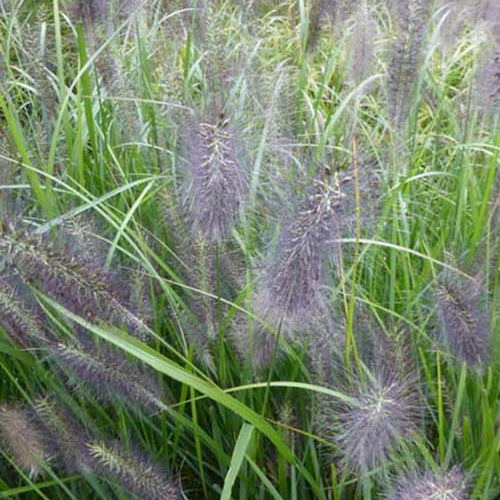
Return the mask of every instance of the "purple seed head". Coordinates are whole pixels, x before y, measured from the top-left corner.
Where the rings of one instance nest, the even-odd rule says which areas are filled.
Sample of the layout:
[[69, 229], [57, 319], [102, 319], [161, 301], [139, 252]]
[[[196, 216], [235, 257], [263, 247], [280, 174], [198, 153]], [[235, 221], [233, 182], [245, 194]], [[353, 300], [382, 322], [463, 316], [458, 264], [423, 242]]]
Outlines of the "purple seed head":
[[147, 325], [128, 306], [128, 287], [118, 281], [112, 273], [106, 271], [94, 261], [78, 254], [78, 248], [71, 249], [51, 242], [39, 237], [17, 231], [4, 224], [0, 231], [0, 248], [7, 248], [7, 261], [28, 284], [42, 291], [76, 314], [91, 322], [102, 320], [119, 327], [124, 326], [135, 336], [142, 339], [146, 335]]
[[492, 43], [480, 67], [476, 80], [474, 100], [477, 105], [491, 115], [498, 115], [500, 111], [500, 34], [499, 39], [496, 43]]
[[106, 22], [109, 16], [109, 2], [102, 0], [73, 0], [71, 7], [72, 14], [74, 18], [88, 29], [93, 26], [97, 26]]
[[182, 498], [179, 485], [170, 478], [168, 472], [154, 465], [150, 461], [145, 459], [138, 452], [125, 450], [119, 441], [108, 444], [101, 442], [92, 442], [87, 445], [92, 459], [92, 467], [95, 473], [118, 481], [126, 492], [132, 493], [142, 500], [178, 500]]
[[47, 341], [47, 334], [44, 327], [41, 313], [37, 308], [29, 306], [22, 298], [17, 289], [12, 286], [5, 280], [0, 280], [0, 325], [6, 332], [9, 338], [25, 348], [35, 347]]
[[154, 382], [154, 374], [150, 373], [129, 361], [124, 357], [122, 353], [103, 346], [96, 346], [88, 341], [78, 342], [60, 342], [52, 347], [52, 351], [74, 375], [70, 381], [78, 387], [81, 383], [88, 387], [101, 399], [113, 402], [118, 396], [138, 406], [154, 410], [164, 409], [165, 405], [161, 401], [160, 391]]
[[422, 53], [426, 23], [428, 16], [428, 0], [396, 0], [393, 4], [399, 32], [392, 48], [392, 52], [388, 70], [388, 93], [390, 114], [395, 124], [399, 126], [405, 123], [414, 96]]
[[61, 462], [68, 474], [75, 472], [81, 473], [90, 471], [90, 457], [86, 445], [88, 438], [87, 434], [84, 430], [76, 421], [71, 413], [64, 408], [59, 406], [52, 398], [42, 398], [37, 401], [35, 407], [35, 414], [37, 422], [43, 432], [47, 443], [50, 443], [51, 450], [54, 450], [53, 455]]
[[354, 404], [345, 404], [338, 414], [339, 424], [337, 431], [337, 444], [342, 456], [342, 465], [347, 468], [356, 470], [367, 471], [385, 464], [400, 447], [401, 440], [410, 440], [417, 432], [420, 413], [416, 388], [416, 378], [412, 376], [403, 377], [395, 374], [386, 373], [366, 382], [366, 386], [358, 388]]
[[191, 183], [188, 195], [188, 210], [192, 217], [194, 228], [198, 231], [210, 242], [220, 242], [226, 239], [232, 227], [237, 220], [246, 195], [246, 182], [235, 135], [231, 128], [227, 118], [222, 114], [214, 120], [199, 121], [192, 124], [187, 146], [188, 169], [191, 179]]
[[470, 366], [480, 370], [487, 363], [489, 355], [489, 345], [490, 327], [485, 307], [482, 303], [482, 295], [481, 286], [476, 283], [467, 283], [462, 279], [443, 276], [438, 283], [436, 295], [439, 316], [441, 323], [444, 341], [449, 350], [458, 360], [467, 362]]
[[40, 465], [44, 462], [49, 462], [52, 456], [43, 435], [38, 428], [31, 412], [22, 408], [3, 403], [0, 406], [0, 441], [7, 452], [32, 478], [37, 476], [41, 473], [41, 469]]
[[281, 235], [276, 259], [266, 272], [265, 283], [262, 294], [259, 298], [259, 311], [264, 310], [263, 317], [270, 317], [274, 326], [283, 321], [290, 325], [314, 321], [323, 308], [325, 301], [325, 262], [332, 253], [331, 248], [338, 237], [342, 193], [339, 180], [336, 178], [332, 180], [315, 180], [313, 188], [295, 219], [288, 223]]
[[469, 489], [465, 475], [459, 468], [454, 468], [447, 472], [438, 474], [428, 471], [419, 474], [413, 473], [399, 479], [393, 488], [393, 490], [386, 498], [389, 500], [428, 500], [432, 499], [441, 500], [469, 500], [470, 496]]
[[348, 80], [354, 87], [358, 86], [371, 75], [373, 69], [375, 56], [375, 42], [378, 31], [377, 25], [372, 16], [366, 4], [362, 3], [357, 12], [351, 38], [351, 46], [347, 76]]

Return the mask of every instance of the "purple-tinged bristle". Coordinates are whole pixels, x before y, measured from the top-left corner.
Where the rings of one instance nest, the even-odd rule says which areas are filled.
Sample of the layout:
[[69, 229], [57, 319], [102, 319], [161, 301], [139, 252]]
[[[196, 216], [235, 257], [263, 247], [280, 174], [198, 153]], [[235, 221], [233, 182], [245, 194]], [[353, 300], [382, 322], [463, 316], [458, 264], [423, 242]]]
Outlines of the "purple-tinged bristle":
[[117, 441], [108, 444], [101, 442], [92, 442], [87, 445], [92, 461], [92, 468], [95, 473], [116, 480], [126, 492], [132, 493], [142, 500], [178, 500], [182, 498], [179, 485], [170, 478], [168, 472], [153, 464], [136, 452], [127, 450]]
[[52, 454], [47, 444], [48, 444], [30, 411], [20, 407], [2, 403], [0, 406], [0, 440], [3, 444], [3, 448], [14, 460], [18, 464], [33, 478], [39, 475], [42, 471], [41, 464], [49, 462], [52, 458]]
[[467, 500], [471, 499], [465, 473], [456, 467], [444, 473], [433, 473], [429, 471], [418, 474], [413, 472], [408, 475], [397, 480], [391, 492], [386, 496], [387, 500]]

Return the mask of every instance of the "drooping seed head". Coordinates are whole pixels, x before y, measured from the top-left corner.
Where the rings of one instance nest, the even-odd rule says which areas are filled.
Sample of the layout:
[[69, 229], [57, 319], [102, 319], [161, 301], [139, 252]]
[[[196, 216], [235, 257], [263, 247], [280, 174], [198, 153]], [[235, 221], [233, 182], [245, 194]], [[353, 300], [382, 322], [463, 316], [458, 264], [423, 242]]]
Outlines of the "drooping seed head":
[[375, 56], [375, 44], [378, 28], [365, 2], [363, 2], [358, 9], [351, 37], [351, 48], [349, 58], [347, 76], [349, 82], [356, 88], [371, 75], [373, 69]]
[[51, 242], [41, 237], [19, 231], [10, 225], [3, 224], [0, 230], [0, 248], [5, 249], [8, 264], [30, 285], [46, 293], [65, 307], [89, 321], [103, 320], [119, 327], [125, 325], [132, 334], [142, 339], [146, 336], [147, 326], [128, 306], [128, 288], [118, 281], [114, 275], [92, 261], [78, 254], [78, 248], [71, 249]]
[[132, 493], [142, 500], [178, 500], [182, 499], [179, 486], [173, 480], [169, 479], [169, 474], [159, 467], [152, 464], [136, 452], [127, 451], [118, 441], [108, 444], [101, 442], [93, 442], [87, 445], [92, 459], [92, 466], [95, 473], [118, 481], [125, 491]]
[[409, 109], [413, 99], [422, 55], [421, 51], [424, 40], [425, 28], [428, 16], [428, 0], [395, 0], [392, 4], [399, 29], [397, 37], [393, 44], [391, 58], [388, 70], [388, 87], [389, 109], [391, 117], [397, 126], [403, 125], [407, 119]]
[[52, 456], [42, 433], [38, 428], [31, 412], [22, 408], [3, 403], [0, 406], [0, 440], [3, 444], [3, 448], [14, 460], [19, 465], [33, 478], [37, 476], [41, 473], [41, 464], [50, 461]]
[[393, 491], [386, 496], [388, 500], [470, 500], [469, 489], [465, 475], [459, 468], [454, 468], [449, 471], [440, 474], [436, 474], [429, 471], [418, 474], [413, 473], [398, 480], [393, 488]]
[[82, 384], [88, 387], [101, 399], [113, 402], [119, 397], [136, 405], [152, 410], [166, 409], [161, 400], [160, 392], [154, 381], [154, 374], [148, 372], [125, 358], [122, 353], [103, 346], [96, 347], [92, 342], [83, 341], [77, 342], [60, 342], [52, 347], [52, 351], [74, 375], [69, 381], [77, 387]]
[[500, 33], [496, 43], [492, 42], [491, 46], [488, 51], [479, 69], [476, 79], [475, 92], [474, 99], [476, 104], [487, 113], [494, 116], [500, 114]]

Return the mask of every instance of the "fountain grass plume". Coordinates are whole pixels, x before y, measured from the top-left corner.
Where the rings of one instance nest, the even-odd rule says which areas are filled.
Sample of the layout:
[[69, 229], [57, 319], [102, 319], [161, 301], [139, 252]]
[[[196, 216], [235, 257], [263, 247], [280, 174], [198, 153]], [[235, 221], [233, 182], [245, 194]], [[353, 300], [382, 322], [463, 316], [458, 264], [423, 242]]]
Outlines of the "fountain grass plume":
[[466, 476], [460, 468], [456, 467], [446, 472], [434, 473], [427, 471], [418, 474], [414, 472], [397, 480], [391, 491], [385, 498], [391, 500], [470, 500], [470, 492]]
[[47, 342], [49, 337], [44, 326], [42, 317], [39, 310], [29, 306], [22, 298], [17, 289], [3, 279], [0, 279], [0, 325], [5, 331], [10, 339], [22, 346], [24, 348], [31, 348]]
[[401, 443], [410, 441], [417, 435], [420, 416], [420, 409], [417, 386], [417, 380], [414, 374], [402, 376], [392, 371], [387, 371], [383, 373], [377, 373], [363, 384], [359, 381], [353, 395], [356, 403], [342, 405], [338, 411], [338, 423], [335, 427], [335, 440], [341, 455], [341, 463], [344, 468], [352, 470], [368, 471], [386, 464], [401, 447]]
[[227, 238], [233, 226], [237, 220], [246, 195], [247, 185], [240, 153], [235, 134], [226, 115], [223, 111], [217, 116], [203, 120], [194, 121], [191, 125], [187, 145], [187, 167], [191, 183], [188, 191], [187, 206], [193, 222], [194, 229], [199, 232], [210, 242], [221, 242]]
[[[349, 55], [347, 74], [347, 79], [353, 87], [357, 87], [372, 74], [374, 66], [376, 45], [375, 44], [378, 32], [378, 27], [366, 2], [367, 1], [363, 1], [357, 10], [354, 21], [355, 21], [351, 36], [351, 47]], [[365, 93], [370, 89], [365, 89]]]
[[25, 470], [31, 478], [37, 477], [42, 471], [41, 464], [50, 462], [52, 455], [48, 442], [41, 431], [38, 427], [32, 413], [24, 408], [4, 403], [0, 404], [0, 440], [3, 444], [2, 448], [13, 458], [15, 462]]
[[82, 385], [89, 388], [102, 400], [113, 402], [120, 398], [138, 406], [153, 411], [164, 410], [165, 406], [161, 401], [160, 389], [155, 384], [154, 374], [126, 359], [122, 353], [105, 346], [97, 346], [90, 341], [81, 340], [77, 342], [60, 342], [53, 345], [51, 351], [73, 374], [69, 381], [77, 388]]
[[396, 127], [400, 127], [407, 121], [410, 108], [414, 98], [422, 55], [422, 47], [424, 42], [425, 28], [428, 17], [429, 0], [395, 0], [392, 4], [398, 26], [398, 33], [392, 47], [392, 51], [388, 69], [388, 94], [390, 115]]
[[482, 284], [478, 281], [472, 283], [458, 277], [452, 277], [445, 273], [439, 278], [436, 290], [436, 295], [439, 317], [441, 323], [444, 342], [449, 351], [457, 360], [467, 362], [471, 367], [480, 370], [487, 364], [489, 356], [490, 325], [485, 305], [482, 300], [484, 296]]
[[341, 200], [343, 196], [339, 178], [336, 174], [332, 179], [314, 179], [312, 188], [296, 217], [287, 224], [281, 233], [276, 260], [268, 267], [263, 278], [264, 284], [260, 297], [258, 311], [265, 311], [261, 316], [270, 318], [274, 327], [283, 322], [284, 325], [299, 323], [303, 325], [313, 322], [324, 308], [326, 283], [325, 272], [325, 264], [329, 257], [333, 255], [342, 213]]
[[6, 262], [31, 286], [45, 293], [76, 314], [91, 322], [104, 321], [118, 327], [125, 326], [131, 334], [141, 339], [146, 338], [147, 326], [142, 319], [132, 312], [128, 306], [128, 287], [117, 280], [116, 276], [106, 271], [92, 260], [78, 254], [78, 248], [72, 249], [52, 242], [45, 238], [16, 230], [12, 225], [4, 224], [0, 228], [0, 248], [6, 250]]
[[119, 441], [108, 444], [101, 442], [93, 442], [88, 444], [88, 449], [91, 456], [93, 469], [95, 473], [117, 481], [126, 492], [134, 494], [138, 498], [142, 500], [178, 500], [182, 498], [179, 485], [169, 477], [168, 473], [159, 467], [154, 465], [135, 451], [126, 450]]
[[72, 414], [66, 408], [62, 407], [51, 397], [39, 398], [35, 403], [35, 415], [41, 430], [54, 451], [54, 456], [64, 467], [68, 474], [75, 473], [85, 473], [91, 471], [90, 462], [90, 456], [86, 444], [88, 440], [88, 436], [86, 432], [76, 421]]

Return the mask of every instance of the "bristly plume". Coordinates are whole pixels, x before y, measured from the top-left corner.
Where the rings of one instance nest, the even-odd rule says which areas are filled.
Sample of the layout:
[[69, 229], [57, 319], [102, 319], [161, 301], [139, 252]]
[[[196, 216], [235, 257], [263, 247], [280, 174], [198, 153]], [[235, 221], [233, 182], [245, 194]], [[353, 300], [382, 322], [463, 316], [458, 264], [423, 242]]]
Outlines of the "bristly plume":
[[[500, 34], [496, 43], [492, 43], [491, 47], [486, 55], [476, 78], [475, 99], [476, 104], [487, 113], [494, 116], [500, 114]], [[500, 23], [500, 18], [498, 22]]]
[[61, 461], [65, 468], [66, 472], [70, 474], [75, 472], [82, 473], [90, 471], [90, 456], [87, 446], [88, 438], [87, 434], [84, 430], [75, 420], [72, 414], [64, 408], [59, 406], [53, 399], [47, 398], [42, 398], [37, 401], [35, 405], [35, 415], [40, 428], [44, 435], [47, 442], [54, 451], [54, 456]]
[[485, 306], [482, 302], [482, 286], [478, 283], [465, 282], [462, 278], [455, 277], [451, 278], [443, 275], [438, 282], [436, 294], [439, 315], [441, 322], [444, 340], [452, 355], [461, 361], [465, 361], [471, 366], [479, 369], [487, 363], [489, 355], [489, 348], [490, 326]]
[[374, 378], [367, 381], [365, 387], [360, 383], [355, 395], [355, 403], [343, 405], [338, 412], [338, 427], [335, 431], [336, 441], [342, 456], [342, 464], [346, 469], [367, 471], [385, 464], [400, 448], [401, 440], [410, 441], [417, 433], [420, 414], [416, 377], [412, 375], [404, 377], [391, 371], [383, 374], [375, 374]]
[[246, 193], [246, 180], [235, 135], [224, 112], [214, 119], [194, 122], [191, 126], [187, 147], [188, 170], [191, 178], [191, 184], [188, 195], [188, 210], [192, 217], [194, 228], [200, 232], [209, 242], [220, 242], [226, 239], [233, 225], [237, 221], [241, 206], [244, 201]]
[[295, 219], [288, 224], [281, 234], [276, 261], [266, 271], [263, 290], [257, 300], [259, 314], [270, 319], [274, 327], [283, 322], [292, 325], [297, 322], [303, 325], [314, 320], [323, 307], [325, 300], [325, 262], [333, 253], [329, 247], [335, 248], [335, 239], [339, 237], [338, 232], [341, 216], [341, 200], [343, 196], [339, 178], [336, 174], [332, 179], [315, 179], [313, 188]]
[[356, 88], [371, 75], [374, 65], [376, 41], [378, 27], [372, 16], [366, 1], [360, 3], [356, 13], [354, 26], [351, 37], [351, 46], [347, 76], [348, 81]]
[[124, 358], [122, 353], [104, 346], [96, 346], [90, 341], [60, 342], [52, 347], [52, 351], [74, 375], [69, 381], [77, 387], [81, 384], [89, 387], [99, 398], [113, 402], [119, 397], [141, 407], [156, 411], [165, 409], [165, 405], [161, 401], [160, 391], [154, 381], [154, 373], [150, 373]]
[[142, 320], [129, 309], [127, 302], [127, 288], [118, 283], [115, 277], [92, 261], [72, 253], [70, 248], [57, 245], [40, 237], [22, 233], [5, 224], [0, 227], [0, 247], [7, 250], [7, 263], [14, 268], [29, 285], [39, 289], [58, 301], [65, 307], [89, 321], [94, 322], [99, 319], [117, 326], [126, 326], [130, 333], [142, 339], [146, 336], [147, 327]]
[[29, 410], [6, 404], [0, 404], [0, 440], [3, 444], [3, 447], [16, 463], [22, 467], [32, 478], [38, 476], [41, 472], [40, 464], [51, 461], [52, 456], [42, 433], [36, 424], [32, 414]]
[[407, 119], [410, 106], [413, 100], [421, 58], [421, 50], [424, 40], [425, 27], [428, 16], [428, 0], [395, 0], [393, 4], [399, 31], [397, 38], [394, 42], [388, 70], [388, 88], [389, 108], [391, 117], [394, 121], [395, 126], [402, 126]]
[[170, 474], [146, 460], [138, 453], [125, 450], [117, 440], [109, 445], [101, 442], [92, 442], [88, 446], [92, 459], [93, 469], [95, 473], [118, 481], [125, 491], [132, 493], [142, 500], [178, 500], [182, 498], [179, 485], [168, 477]]
[[86, 29], [89, 30], [94, 27], [104, 24], [108, 20], [109, 14], [109, 2], [104, 0], [73, 0], [71, 7], [72, 14], [78, 22], [85, 26]]
[[16, 289], [4, 280], [0, 280], [0, 325], [6, 332], [9, 338], [25, 348], [31, 348], [46, 343], [48, 335], [45, 330], [41, 316], [35, 308], [29, 306], [24, 302]]
[[387, 500], [428, 500], [432, 499], [441, 500], [470, 500], [469, 489], [465, 475], [459, 468], [454, 468], [447, 472], [439, 474], [435, 474], [429, 471], [420, 474], [412, 473], [398, 480], [390, 493], [386, 496]]

